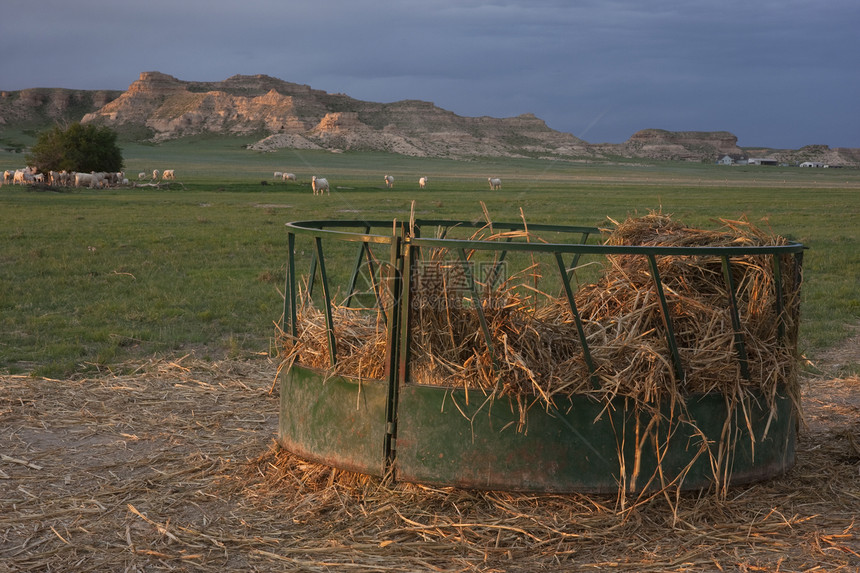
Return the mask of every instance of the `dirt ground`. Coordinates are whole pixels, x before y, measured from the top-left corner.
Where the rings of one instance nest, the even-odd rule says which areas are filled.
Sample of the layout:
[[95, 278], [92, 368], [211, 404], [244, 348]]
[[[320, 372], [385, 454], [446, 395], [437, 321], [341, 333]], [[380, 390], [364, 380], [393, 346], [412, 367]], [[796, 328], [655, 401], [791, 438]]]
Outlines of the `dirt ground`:
[[841, 348], [822, 356], [803, 383], [804, 421], [795, 466], [787, 475], [761, 483], [730, 489], [726, 500], [707, 493], [659, 497], [622, 512], [615, 497], [510, 494], [392, 484], [307, 463], [274, 448], [278, 417], [278, 391], [271, 392], [278, 365], [269, 360], [206, 362], [188, 356], [178, 360], [142, 363], [134, 374], [56, 380], [16, 376], [0, 376], [0, 571], [537, 571], [541, 570], [652, 571], [859, 571], [860, 560], [860, 377], [838, 374], [847, 362], [860, 363], [859, 335]]

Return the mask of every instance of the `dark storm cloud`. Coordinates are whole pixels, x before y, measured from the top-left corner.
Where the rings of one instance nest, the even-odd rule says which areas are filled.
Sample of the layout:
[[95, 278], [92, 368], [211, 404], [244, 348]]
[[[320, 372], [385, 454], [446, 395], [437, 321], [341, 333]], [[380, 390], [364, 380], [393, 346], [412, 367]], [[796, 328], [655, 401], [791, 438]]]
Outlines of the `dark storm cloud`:
[[[106, 0], [7, 0], [0, 26], [0, 89], [14, 90], [37, 86], [124, 89], [143, 71], [158, 70], [185, 80], [216, 81], [237, 74], [265, 74], [370, 101], [425, 99], [461, 115], [510, 116], [533, 112], [554, 128], [594, 141], [622, 142], [637, 130], [653, 127], [675, 130], [728, 130], [739, 136], [741, 145], [796, 147], [812, 143], [860, 147], [860, 121], [855, 110], [860, 90], [857, 59], [860, 4], [856, 0], [792, 1], [671, 1], [435, 0], [390, 2], [350, 0], [211, 0], [126, 2]], [[20, 21], [39, 23], [35, 26], [18, 26]]]

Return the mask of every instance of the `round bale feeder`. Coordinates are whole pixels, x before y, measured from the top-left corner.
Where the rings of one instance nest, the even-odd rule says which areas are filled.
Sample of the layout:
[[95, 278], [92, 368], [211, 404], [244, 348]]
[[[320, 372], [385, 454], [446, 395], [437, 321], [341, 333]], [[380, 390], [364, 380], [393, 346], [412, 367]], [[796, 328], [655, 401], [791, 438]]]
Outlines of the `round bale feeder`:
[[280, 380], [279, 446], [305, 459], [345, 470], [415, 483], [489, 490], [602, 493], [725, 488], [782, 474], [793, 465], [799, 412], [797, 333], [803, 245], [765, 234], [746, 222], [726, 221], [720, 231], [693, 230], [661, 214], [621, 222], [611, 233], [591, 227], [441, 220], [381, 221], [306, 221], [289, 223], [284, 316], [278, 336], [284, 352]]

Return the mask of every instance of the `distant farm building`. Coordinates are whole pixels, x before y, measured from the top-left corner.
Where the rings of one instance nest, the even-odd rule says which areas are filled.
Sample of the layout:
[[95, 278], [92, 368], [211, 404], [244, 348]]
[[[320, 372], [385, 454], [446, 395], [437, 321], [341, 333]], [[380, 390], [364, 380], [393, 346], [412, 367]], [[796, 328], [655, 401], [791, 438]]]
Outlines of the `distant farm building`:
[[747, 163], [747, 159], [741, 155], [735, 154], [733, 155], [725, 155], [720, 159], [717, 162], [718, 165], [743, 165]]
[[799, 167], [809, 167], [822, 168], [826, 165], [822, 162], [807, 161], [800, 164]]
[[775, 159], [763, 158], [750, 158], [747, 163], [750, 165], [764, 165], [777, 166], [779, 162]]

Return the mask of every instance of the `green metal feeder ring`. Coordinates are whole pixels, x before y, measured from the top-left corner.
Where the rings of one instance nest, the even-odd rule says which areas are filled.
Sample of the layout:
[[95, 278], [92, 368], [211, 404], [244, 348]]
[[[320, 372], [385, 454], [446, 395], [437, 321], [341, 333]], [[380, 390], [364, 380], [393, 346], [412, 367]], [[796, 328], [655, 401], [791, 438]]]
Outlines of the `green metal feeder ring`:
[[[772, 412], [761, 397], [729, 412], [723, 394], [692, 395], [684, 405], [684, 421], [664, 408], [658, 430], [648, 440], [641, 439], [652, 414], [634, 410], [623, 400], [615, 400], [610, 406], [583, 395], [571, 395], [551, 411], [536, 405], [527, 411], [525, 428], [517, 428], [519, 414], [516, 401], [503, 397], [486, 402], [481, 392], [471, 391], [468, 404], [463, 389], [404, 384], [400, 389], [396, 433], [393, 450], [393, 468], [397, 480], [439, 486], [510, 491], [604, 493], [658, 489], [672, 483], [684, 490], [706, 489], [715, 483], [711, 462], [721, 444], [731, 443], [729, 483], [734, 484], [753, 482], [785, 473], [794, 465], [797, 418], [795, 405], [787, 395], [777, 395]], [[282, 447], [308, 460], [359, 473], [381, 476], [387, 472], [386, 434], [392, 430], [386, 419], [387, 383], [379, 380], [353, 380], [294, 365], [281, 380], [279, 442]], [[731, 432], [725, 435], [727, 421]]]

